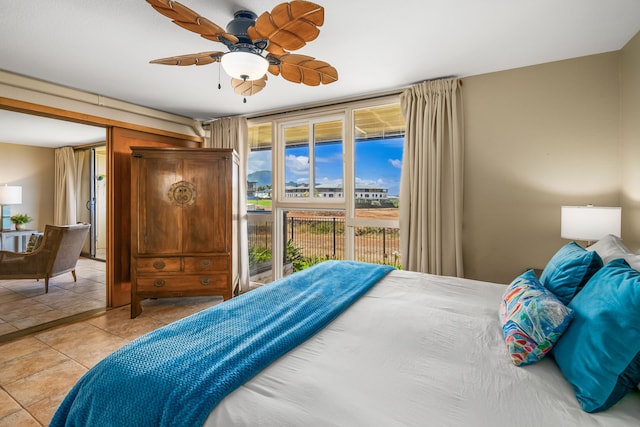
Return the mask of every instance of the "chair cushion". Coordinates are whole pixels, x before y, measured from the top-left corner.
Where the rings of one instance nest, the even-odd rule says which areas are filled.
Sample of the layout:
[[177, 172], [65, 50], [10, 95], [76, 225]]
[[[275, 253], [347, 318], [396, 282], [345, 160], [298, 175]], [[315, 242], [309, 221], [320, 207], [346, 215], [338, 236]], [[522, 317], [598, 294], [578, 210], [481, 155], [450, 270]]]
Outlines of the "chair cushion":
[[44, 234], [42, 233], [32, 233], [30, 237], [26, 247], [25, 252], [32, 252], [37, 249], [40, 245], [43, 239]]

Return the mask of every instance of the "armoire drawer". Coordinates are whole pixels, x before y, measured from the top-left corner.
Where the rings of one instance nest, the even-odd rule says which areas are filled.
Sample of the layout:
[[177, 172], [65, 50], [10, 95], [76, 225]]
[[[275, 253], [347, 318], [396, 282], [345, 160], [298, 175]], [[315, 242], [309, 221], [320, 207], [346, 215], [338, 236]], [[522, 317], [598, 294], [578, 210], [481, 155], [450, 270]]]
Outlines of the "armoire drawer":
[[136, 258], [136, 272], [139, 273], [172, 272], [181, 272], [181, 257], [170, 257], [168, 258]]
[[219, 274], [185, 275], [169, 276], [157, 275], [145, 277], [138, 276], [137, 281], [137, 288], [138, 292], [171, 292], [213, 290], [218, 289], [224, 290], [227, 286], [227, 273], [221, 273]]
[[184, 257], [184, 271], [188, 273], [204, 271], [226, 271], [227, 269], [228, 257], [219, 256], [217, 257]]

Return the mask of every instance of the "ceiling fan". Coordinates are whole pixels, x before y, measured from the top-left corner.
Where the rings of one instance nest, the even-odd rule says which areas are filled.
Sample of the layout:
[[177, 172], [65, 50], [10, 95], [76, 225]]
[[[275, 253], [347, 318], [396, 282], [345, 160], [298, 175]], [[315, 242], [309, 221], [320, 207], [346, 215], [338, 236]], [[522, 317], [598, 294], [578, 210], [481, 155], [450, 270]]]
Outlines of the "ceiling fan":
[[194, 32], [209, 40], [223, 43], [229, 52], [211, 51], [170, 57], [149, 61], [154, 64], [186, 66], [191, 65], [203, 65], [219, 62], [227, 73], [232, 77], [232, 86], [235, 92], [246, 97], [259, 92], [266, 86], [267, 72], [293, 82], [313, 86], [332, 83], [338, 80], [337, 70], [329, 64], [309, 56], [289, 53], [289, 51], [300, 49], [319, 35], [319, 28], [324, 23], [324, 7], [308, 1], [296, 0], [279, 4], [270, 12], [265, 12], [259, 17], [253, 12], [245, 10], [237, 11], [225, 29], [178, 2], [170, 0], [146, 0], [154, 9], [171, 19], [175, 24]]

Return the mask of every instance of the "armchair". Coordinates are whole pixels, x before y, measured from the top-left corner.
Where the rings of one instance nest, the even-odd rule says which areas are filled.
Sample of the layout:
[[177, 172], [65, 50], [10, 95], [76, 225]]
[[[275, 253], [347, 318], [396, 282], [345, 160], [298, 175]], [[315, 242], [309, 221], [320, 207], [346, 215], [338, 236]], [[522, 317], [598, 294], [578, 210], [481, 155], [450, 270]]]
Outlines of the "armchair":
[[45, 279], [45, 293], [48, 293], [49, 279], [67, 272], [71, 272], [76, 282], [75, 267], [90, 227], [89, 223], [63, 226], [46, 225], [42, 242], [33, 252], [21, 253], [6, 251], [0, 251], [0, 279]]

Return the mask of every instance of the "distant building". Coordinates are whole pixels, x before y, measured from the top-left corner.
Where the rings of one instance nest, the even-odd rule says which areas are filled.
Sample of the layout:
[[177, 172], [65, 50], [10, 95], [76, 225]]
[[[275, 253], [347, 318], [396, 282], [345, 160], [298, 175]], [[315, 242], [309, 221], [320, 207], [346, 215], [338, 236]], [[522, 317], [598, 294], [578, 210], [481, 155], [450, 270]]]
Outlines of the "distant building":
[[285, 189], [285, 197], [307, 197], [309, 193], [309, 188], [308, 184], [301, 184], [303, 185], [295, 186], [286, 186]]
[[255, 196], [258, 199], [271, 199], [271, 189], [269, 188], [265, 188], [267, 189], [256, 191]]
[[[355, 189], [356, 195], [356, 199], [371, 200], [382, 200], [388, 198], [388, 188], [380, 186], [370, 185], [356, 184]], [[316, 197], [323, 198], [344, 198], [343, 185], [320, 184], [315, 186]], [[309, 192], [309, 188], [308, 184], [303, 184], [298, 186], [289, 186], [285, 187], [285, 197], [308, 197]]]
[[359, 199], [380, 200], [388, 198], [388, 188], [379, 186], [371, 185], [355, 185], [356, 195], [356, 200]]
[[248, 199], [252, 199], [256, 197], [256, 186], [257, 182], [253, 181], [247, 181], [247, 197]]

